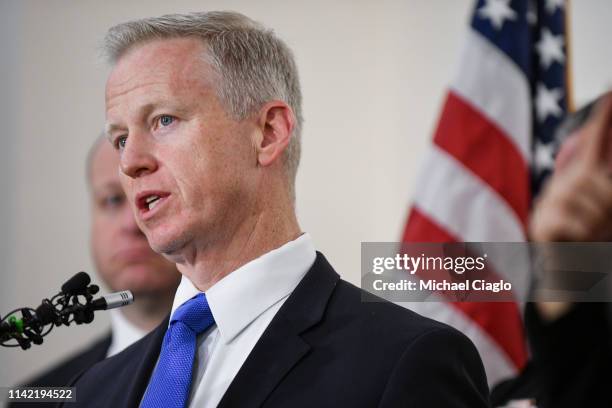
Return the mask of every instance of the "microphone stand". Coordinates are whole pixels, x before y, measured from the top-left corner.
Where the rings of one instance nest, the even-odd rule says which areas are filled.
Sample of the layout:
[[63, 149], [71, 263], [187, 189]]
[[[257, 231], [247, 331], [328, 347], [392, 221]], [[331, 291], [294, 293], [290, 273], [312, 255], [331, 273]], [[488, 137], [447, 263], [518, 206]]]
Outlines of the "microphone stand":
[[[27, 307], [15, 309], [4, 316], [0, 321], [0, 346], [7, 347], [20, 347], [24, 350], [29, 349], [32, 343], [39, 345], [43, 343], [43, 337], [49, 334], [54, 327], [63, 325], [69, 326], [73, 323], [78, 325], [92, 322], [94, 318], [94, 311], [124, 306], [133, 302], [133, 295], [128, 291], [119, 292], [94, 300], [92, 296], [99, 292], [99, 286], [90, 283], [90, 277], [84, 272], [79, 272], [62, 286], [62, 290], [50, 299], [43, 299], [40, 305], [35, 309]], [[21, 318], [16, 317], [17, 312], [21, 314]]]

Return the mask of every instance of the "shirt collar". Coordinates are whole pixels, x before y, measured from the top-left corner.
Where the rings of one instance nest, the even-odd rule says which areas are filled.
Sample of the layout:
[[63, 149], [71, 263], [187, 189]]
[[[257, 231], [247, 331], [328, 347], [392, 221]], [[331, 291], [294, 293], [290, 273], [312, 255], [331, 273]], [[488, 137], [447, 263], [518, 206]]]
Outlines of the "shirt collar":
[[[316, 253], [310, 234], [304, 233], [294, 240], [251, 261], [230, 273], [206, 291], [206, 297], [222, 339], [226, 344], [230, 342], [253, 321], [270, 307], [287, 296], [292, 292], [315, 261]], [[172, 314], [182, 304], [200, 292], [189, 279], [183, 276], [175, 296], [172, 310]]]
[[112, 340], [107, 353], [107, 358], [118, 353], [147, 334], [147, 331], [141, 329], [130, 322], [119, 309], [112, 309], [110, 312], [110, 316], [112, 331]]

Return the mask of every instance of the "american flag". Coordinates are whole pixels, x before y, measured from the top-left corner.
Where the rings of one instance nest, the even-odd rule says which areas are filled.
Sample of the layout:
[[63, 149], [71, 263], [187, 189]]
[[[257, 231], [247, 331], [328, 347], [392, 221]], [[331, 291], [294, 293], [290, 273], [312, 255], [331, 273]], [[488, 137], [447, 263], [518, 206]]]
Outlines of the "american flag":
[[[526, 240], [526, 227], [531, 203], [553, 166], [553, 133], [567, 111], [570, 98], [567, 73], [566, 5], [564, 0], [479, 0], [475, 7], [456, 74], [450, 86], [433, 140], [417, 182], [414, 199], [403, 237], [404, 242], [518, 242]], [[410, 304], [417, 311], [455, 326], [468, 335], [480, 351], [490, 384], [514, 375], [523, 367], [528, 356], [522, 322], [520, 304], [507, 302], [474, 303], [462, 302], [437, 302], [433, 303]], [[511, 281], [516, 277], [502, 276]]]

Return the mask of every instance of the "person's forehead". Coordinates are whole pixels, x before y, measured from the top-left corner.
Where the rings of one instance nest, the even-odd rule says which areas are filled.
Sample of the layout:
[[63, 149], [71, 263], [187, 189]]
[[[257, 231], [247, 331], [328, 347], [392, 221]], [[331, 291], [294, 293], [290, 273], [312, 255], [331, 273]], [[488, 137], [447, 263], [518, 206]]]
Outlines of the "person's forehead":
[[138, 78], [146, 77], [163, 79], [165, 77], [172, 79], [188, 78], [192, 76], [187, 74], [193, 73], [195, 69], [202, 69], [206, 67], [205, 56], [206, 48], [202, 40], [192, 37], [183, 38], [157, 39], [134, 45], [127, 50], [119, 59], [112, 70], [107, 83], [107, 88], [115, 86], [121, 86]]
[[[155, 40], [134, 47], [119, 59], [108, 79], [106, 89], [106, 107], [107, 113], [125, 100], [125, 96], [138, 96], [138, 105], [145, 104], [159, 105], [185, 96], [189, 98], [195, 97], [199, 93], [208, 93], [214, 90], [214, 85], [216, 78], [214, 71], [206, 61], [204, 56], [205, 48], [201, 40], [193, 38], [179, 38], [175, 39]], [[113, 130], [107, 127], [106, 131]], [[142, 106], [137, 107], [142, 110]]]
[[99, 143], [99, 145], [91, 157], [90, 180], [93, 188], [98, 187], [103, 184], [107, 184], [116, 180], [119, 184], [119, 154], [108, 141], [104, 140]]

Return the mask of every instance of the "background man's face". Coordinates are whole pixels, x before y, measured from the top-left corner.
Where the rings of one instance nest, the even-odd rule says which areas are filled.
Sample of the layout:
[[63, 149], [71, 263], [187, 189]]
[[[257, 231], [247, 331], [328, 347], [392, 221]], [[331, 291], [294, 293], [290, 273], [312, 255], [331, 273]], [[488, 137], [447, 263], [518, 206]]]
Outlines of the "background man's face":
[[[228, 239], [248, 217], [258, 180], [256, 151], [251, 141], [256, 133], [256, 121], [248, 119], [238, 122], [230, 118], [218, 100], [213, 85], [219, 80], [203, 58], [206, 48], [198, 39], [176, 39], [151, 41], [128, 51], [117, 63], [107, 83], [106, 94], [107, 121], [112, 142], [120, 149], [122, 182], [139, 224], [155, 251], [171, 255], [191, 242], [206, 247]], [[155, 199], [152, 205], [147, 204], [149, 199]]]
[[127, 289], [132, 290], [135, 295], [165, 293], [176, 289], [180, 276], [174, 265], [153, 251], [150, 247], [143, 233], [139, 230], [120, 184], [119, 175], [119, 158], [117, 153], [108, 142], [102, 141], [91, 158], [90, 179], [92, 198], [92, 214], [91, 241], [92, 253], [97, 270], [102, 279], [115, 291]]

